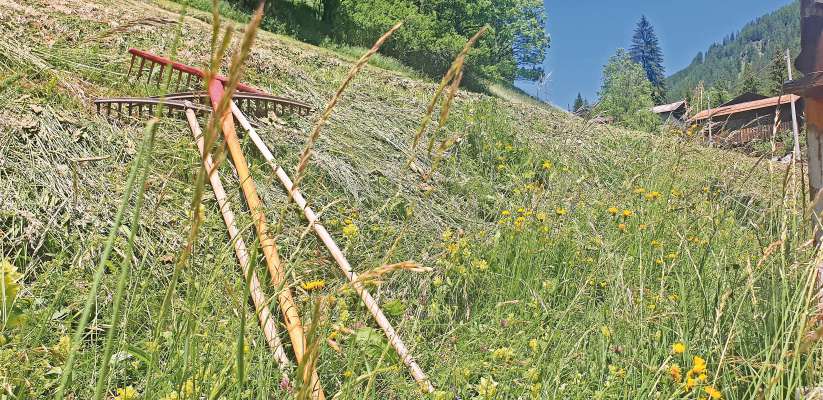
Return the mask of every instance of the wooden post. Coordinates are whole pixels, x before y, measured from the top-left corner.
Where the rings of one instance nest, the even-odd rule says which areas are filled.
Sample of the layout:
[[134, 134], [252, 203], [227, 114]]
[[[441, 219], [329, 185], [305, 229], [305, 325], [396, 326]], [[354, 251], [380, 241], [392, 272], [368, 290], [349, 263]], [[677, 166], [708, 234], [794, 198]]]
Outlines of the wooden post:
[[[798, 70], [804, 74], [803, 78], [796, 81], [790, 81], [784, 85], [784, 92], [798, 94], [804, 98], [807, 129], [808, 169], [810, 192], [810, 199], [814, 202], [823, 186], [823, 71], [823, 24], [823, 0], [801, 0], [801, 52], [796, 60], [795, 65]], [[814, 232], [814, 240], [815, 246], [819, 246], [823, 237], [819, 223], [823, 207], [823, 202], [815, 202], [811, 219]], [[823, 264], [817, 266], [817, 284], [819, 289], [823, 280]], [[819, 307], [823, 312], [823, 299], [819, 292], [818, 297]]]
[[[796, 107], [796, 102], [790, 99], [791, 105], [792, 116], [793, 132], [793, 139], [794, 143], [793, 152], [793, 161], [797, 163], [800, 159], [799, 128], [798, 127]], [[793, 80], [793, 73], [790, 60], [791, 54], [789, 49], [787, 47], [786, 52], [786, 60], [788, 72], [788, 78], [790, 81]]]

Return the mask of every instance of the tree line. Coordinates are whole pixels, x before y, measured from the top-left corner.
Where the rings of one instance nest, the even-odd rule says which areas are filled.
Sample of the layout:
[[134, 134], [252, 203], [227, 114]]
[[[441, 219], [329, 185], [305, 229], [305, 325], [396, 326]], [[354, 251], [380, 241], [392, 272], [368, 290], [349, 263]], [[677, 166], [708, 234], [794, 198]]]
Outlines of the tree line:
[[[267, 2], [264, 27], [275, 32], [293, 35], [304, 41], [317, 44], [327, 41], [353, 46], [370, 47], [373, 41], [400, 19], [406, 23], [381, 49], [381, 53], [396, 58], [405, 64], [426, 74], [438, 76], [447, 70], [453, 58], [462, 48], [466, 39], [488, 24], [490, 29], [478, 43], [467, 60], [466, 70], [473, 77], [512, 82], [516, 80], [538, 80], [543, 74], [542, 64], [551, 40], [545, 29], [546, 18], [542, 0], [331, 0], [317, 0], [311, 3], [299, 0], [275, 0]], [[226, 0], [242, 9], [249, 10], [257, 5], [258, 0]]]

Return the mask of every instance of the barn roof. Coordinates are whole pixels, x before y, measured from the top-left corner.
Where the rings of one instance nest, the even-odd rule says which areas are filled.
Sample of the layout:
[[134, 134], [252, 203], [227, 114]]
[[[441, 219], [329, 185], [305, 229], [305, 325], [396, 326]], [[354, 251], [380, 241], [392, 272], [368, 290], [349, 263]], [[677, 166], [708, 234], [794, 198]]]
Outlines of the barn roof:
[[686, 104], [685, 100], [681, 101], [663, 105], [659, 105], [652, 108], [652, 112], [657, 114], [675, 111], [676, 110], [682, 107]]
[[747, 102], [720, 107], [703, 111], [691, 118], [690, 121], [701, 121], [713, 117], [730, 115], [742, 112], [765, 108], [778, 106], [779, 105], [792, 103], [798, 101], [800, 97], [791, 93], [790, 95], [785, 95], [773, 97]]

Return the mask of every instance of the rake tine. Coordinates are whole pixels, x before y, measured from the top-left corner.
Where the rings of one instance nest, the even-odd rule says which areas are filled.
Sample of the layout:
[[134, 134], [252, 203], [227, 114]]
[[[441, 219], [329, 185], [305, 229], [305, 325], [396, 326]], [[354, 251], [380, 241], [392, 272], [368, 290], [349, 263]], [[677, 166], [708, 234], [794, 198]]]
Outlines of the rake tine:
[[158, 86], [161, 85], [161, 81], [164, 73], [165, 67], [165, 65], [161, 64], [160, 63], [159, 75], [158, 73], [157, 80], [157, 84]]
[[136, 82], [140, 80], [141, 77], [143, 72], [144, 66], [146, 59], [142, 58], [140, 58], [140, 64], [137, 76], [135, 80]]
[[109, 101], [106, 105], [107, 116], [110, 116], [111, 114], [111, 104]]
[[155, 63], [150, 61], [149, 71], [148, 72], [147, 77], [146, 84], [150, 83], [155, 65], [156, 65]]
[[128, 103], [128, 116], [131, 117], [133, 112], [133, 103]]
[[117, 107], [118, 105], [117, 110], [119, 115], [122, 115], [122, 109], [123, 103], [119, 102], [117, 103]]
[[127, 75], [126, 76], [127, 80], [131, 75], [135, 60], [135, 56], [133, 55], [132, 55], [130, 64]]

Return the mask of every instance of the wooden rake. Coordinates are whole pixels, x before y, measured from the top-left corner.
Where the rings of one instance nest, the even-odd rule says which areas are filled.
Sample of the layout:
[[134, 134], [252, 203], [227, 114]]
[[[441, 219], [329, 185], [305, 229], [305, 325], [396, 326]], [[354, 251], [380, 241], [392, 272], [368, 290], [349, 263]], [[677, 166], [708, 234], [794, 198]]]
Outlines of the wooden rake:
[[[285, 269], [278, 252], [276, 244], [269, 231], [262, 203], [237, 136], [231, 110], [227, 109], [220, 115], [215, 115], [220, 124], [224, 139], [239, 179], [244, 196], [255, 225], [256, 231], [271, 278], [272, 285], [278, 290], [277, 299], [298, 365], [302, 365], [307, 348], [305, 333], [290, 288], [286, 281]], [[157, 100], [175, 102], [188, 101], [192, 104], [197, 100], [200, 106], [211, 106], [211, 110], [219, 110], [219, 105], [225, 95], [224, 85], [230, 80], [222, 75], [209, 75], [203, 70], [168, 59], [145, 51], [130, 49], [132, 56], [127, 77], [131, 76], [137, 60], [140, 60], [137, 68], [135, 81], [140, 82], [146, 70], [146, 84], [161, 86], [166, 81], [166, 88], [174, 87], [178, 91], [181, 87], [191, 89], [192, 84], [206, 84], [207, 92], [188, 92], [162, 96]], [[277, 112], [278, 104], [281, 109], [295, 110], [299, 113], [308, 114], [311, 110], [310, 106], [291, 100], [268, 95], [261, 90], [239, 82], [236, 87], [239, 97], [244, 97], [246, 105], [268, 112], [268, 106], [274, 104], [273, 111]], [[303, 379], [310, 384], [313, 399], [321, 400], [325, 399], [316, 369], [312, 368]]]

